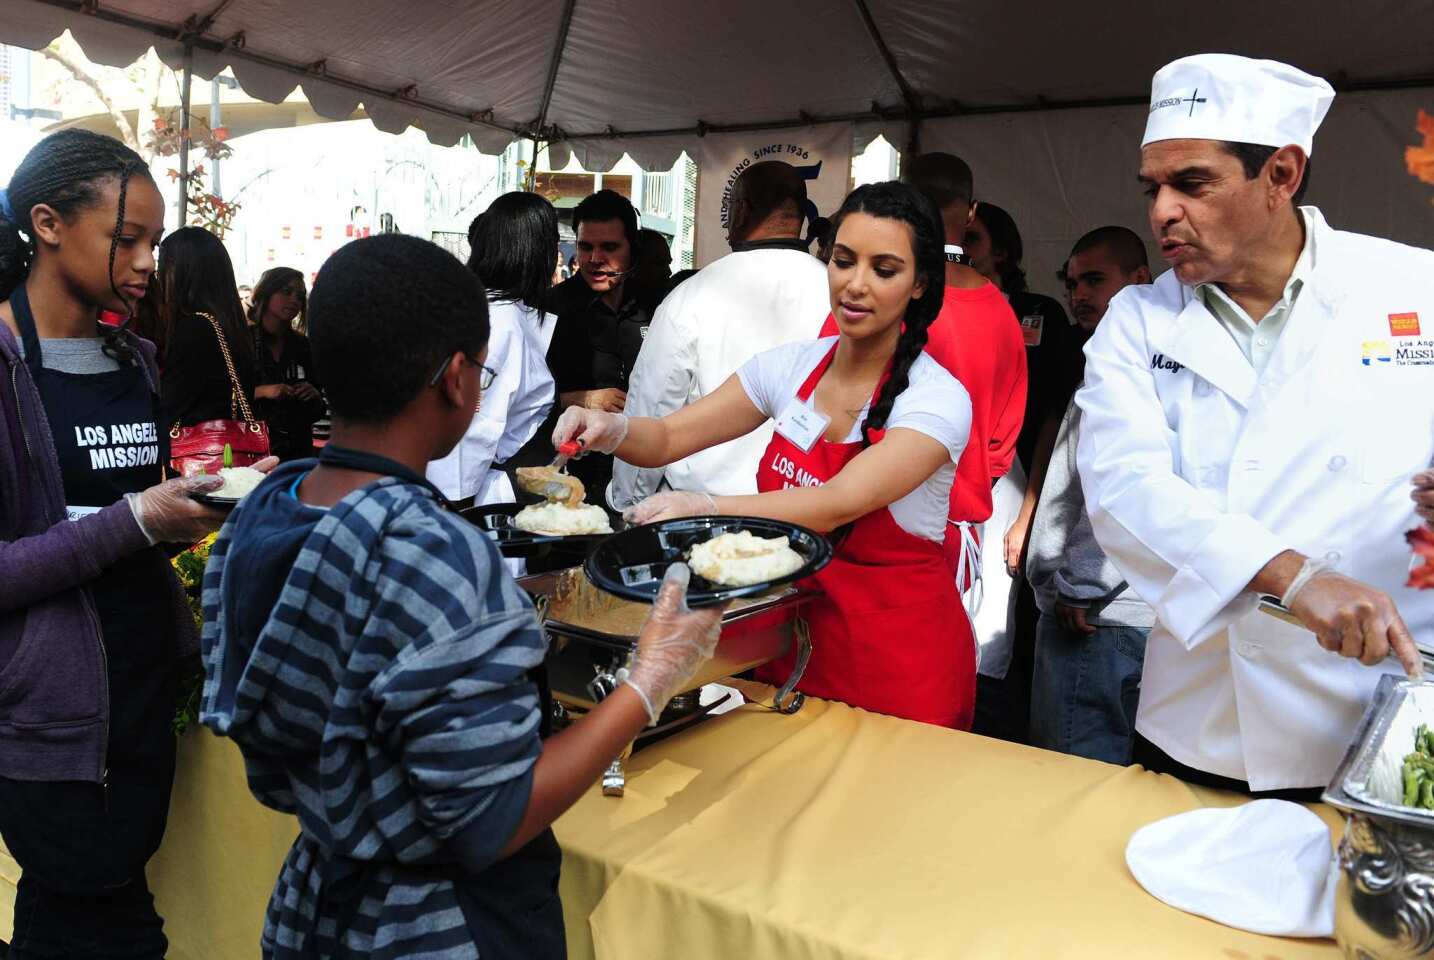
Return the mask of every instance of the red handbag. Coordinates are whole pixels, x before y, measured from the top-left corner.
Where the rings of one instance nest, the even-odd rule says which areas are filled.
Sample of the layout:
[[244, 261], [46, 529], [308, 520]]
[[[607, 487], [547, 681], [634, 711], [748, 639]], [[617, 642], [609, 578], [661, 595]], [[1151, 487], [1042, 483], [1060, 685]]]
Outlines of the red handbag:
[[217, 319], [211, 314], [197, 313], [211, 324], [216, 334], [231, 385], [231, 418], [203, 421], [184, 428], [176, 424], [170, 429], [171, 469], [177, 476], [188, 476], [215, 473], [224, 465], [225, 446], [231, 450], [232, 466], [249, 466], [268, 456], [270, 447], [267, 425], [255, 418], [249, 403], [243, 392], [226, 338]]

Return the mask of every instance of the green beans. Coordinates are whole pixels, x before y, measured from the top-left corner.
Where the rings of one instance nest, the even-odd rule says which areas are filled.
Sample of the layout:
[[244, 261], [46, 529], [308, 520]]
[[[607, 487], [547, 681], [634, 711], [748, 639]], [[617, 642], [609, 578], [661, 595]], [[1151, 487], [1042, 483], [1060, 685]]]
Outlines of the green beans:
[[1411, 807], [1434, 810], [1434, 732], [1428, 725], [1420, 724], [1415, 733], [1415, 750], [1404, 758], [1402, 770], [1403, 805]]

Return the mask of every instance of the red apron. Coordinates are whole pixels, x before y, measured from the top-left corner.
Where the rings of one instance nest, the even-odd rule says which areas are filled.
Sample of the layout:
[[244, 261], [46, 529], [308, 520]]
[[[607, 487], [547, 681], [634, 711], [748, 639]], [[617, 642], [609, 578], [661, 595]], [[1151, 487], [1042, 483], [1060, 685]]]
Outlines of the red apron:
[[[824, 592], [804, 608], [813, 641], [811, 660], [797, 689], [814, 696], [843, 702], [875, 712], [961, 729], [971, 727], [976, 687], [975, 643], [941, 543], [914, 536], [901, 528], [885, 506], [857, 520], [825, 569], [803, 584]], [[807, 452], [776, 432], [763, 457], [757, 473], [758, 492], [776, 491], [792, 485], [786, 478], [804, 472], [820, 484], [829, 480], [863, 449], [861, 443], [830, 442], [821, 436]], [[834, 359], [835, 345], [802, 385], [797, 398], [806, 403]], [[758, 678], [779, 685], [791, 672], [794, 655], [759, 668]]]

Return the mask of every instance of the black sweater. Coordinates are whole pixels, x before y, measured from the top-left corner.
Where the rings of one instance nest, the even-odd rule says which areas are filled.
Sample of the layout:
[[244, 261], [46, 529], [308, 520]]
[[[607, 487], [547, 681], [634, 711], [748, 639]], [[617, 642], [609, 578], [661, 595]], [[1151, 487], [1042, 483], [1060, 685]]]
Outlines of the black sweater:
[[[162, 365], [161, 390], [161, 407], [165, 428], [175, 425], [189, 426], [208, 420], [240, 418], [232, 403], [231, 383], [213, 327], [205, 318], [190, 315], [179, 318], [175, 323]], [[229, 347], [244, 393], [252, 408], [255, 383], [252, 355], [248, 343], [230, 343]]]

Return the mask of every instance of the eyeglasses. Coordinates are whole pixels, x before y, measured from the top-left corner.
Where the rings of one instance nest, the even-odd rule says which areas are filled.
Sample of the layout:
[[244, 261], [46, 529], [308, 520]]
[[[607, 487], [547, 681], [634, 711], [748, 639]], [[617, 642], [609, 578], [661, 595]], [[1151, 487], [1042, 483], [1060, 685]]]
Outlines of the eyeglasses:
[[[496, 377], [496, 370], [470, 359], [469, 362], [480, 368], [480, 390], [486, 391], [491, 387]], [[435, 387], [450, 363], [451, 357], [445, 357], [438, 366], [428, 381], [428, 387]]]

